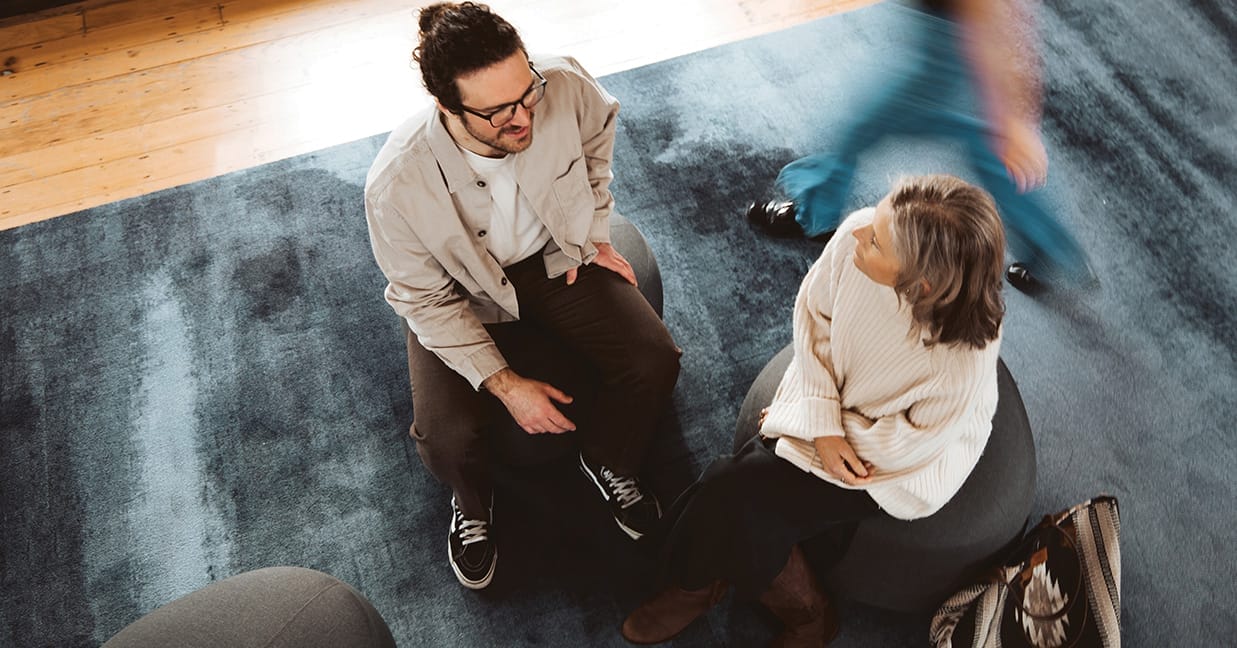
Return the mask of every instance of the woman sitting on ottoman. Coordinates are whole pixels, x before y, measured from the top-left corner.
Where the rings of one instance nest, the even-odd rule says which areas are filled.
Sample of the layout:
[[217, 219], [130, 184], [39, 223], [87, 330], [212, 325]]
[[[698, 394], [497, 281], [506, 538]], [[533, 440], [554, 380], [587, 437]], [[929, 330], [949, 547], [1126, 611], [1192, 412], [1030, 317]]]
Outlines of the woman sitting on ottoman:
[[875, 207], [854, 212], [841, 225], [803, 281], [793, 312], [794, 356], [769, 407], [762, 413], [760, 432], [735, 455], [719, 458], [680, 496], [668, 518], [664, 565], [670, 587], [634, 611], [622, 626], [623, 637], [634, 643], [658, 643], [676, 636], [734, 586], [739, 597], [757, 598], [786, 624], [781, 645], [821, 646], [836, 634], [837, 618], [797, 545], [821, 533], [851, 530], [855, 521], [881, 511], [906, 521], [931, 515], [945, 505], [965, 481], [986, 446], [997, 401], [997, 365], [1003, 308], [1001, 293], [1005, 234], [990, 195], [955, 177], [938, 175], [904, 179]]

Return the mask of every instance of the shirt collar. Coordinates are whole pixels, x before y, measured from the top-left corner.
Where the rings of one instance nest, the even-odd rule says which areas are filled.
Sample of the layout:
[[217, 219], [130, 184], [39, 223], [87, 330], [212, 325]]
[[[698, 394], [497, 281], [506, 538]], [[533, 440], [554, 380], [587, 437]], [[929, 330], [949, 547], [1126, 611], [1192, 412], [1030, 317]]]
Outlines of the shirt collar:
[[448, 190], [452, 193], [458, 193], [460, 189], [474, 183], [476, 174], [467, 162], [446, 127], [440, 111], [434, 106], [430, 113], [428, 128], [428, 145], [441, 170], [447, 185]]

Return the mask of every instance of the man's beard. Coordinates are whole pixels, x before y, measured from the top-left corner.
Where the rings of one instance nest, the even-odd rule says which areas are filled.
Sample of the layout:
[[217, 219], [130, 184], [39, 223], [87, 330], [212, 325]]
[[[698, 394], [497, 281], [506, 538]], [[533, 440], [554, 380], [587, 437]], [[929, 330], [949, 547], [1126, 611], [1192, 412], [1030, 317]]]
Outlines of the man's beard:
[[523, 139], [515, 140], [506, 135], [508, 127], [502, 127], [496, 137], [486, 136], [474, 130], [466, 119], [460, 121], [469, 135], [476, 140], [498, 151], [509, 154], [519, 153], [527, 149], [532, 144], [532, 133], [533, 115], [529, 114], [528, 133]]

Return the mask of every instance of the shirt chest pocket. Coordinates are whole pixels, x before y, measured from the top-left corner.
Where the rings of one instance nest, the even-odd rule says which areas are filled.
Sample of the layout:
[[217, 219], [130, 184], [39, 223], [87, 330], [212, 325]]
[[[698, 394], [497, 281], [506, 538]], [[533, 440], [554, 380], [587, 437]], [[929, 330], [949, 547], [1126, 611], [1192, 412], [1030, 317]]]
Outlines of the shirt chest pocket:
[[566, 242], [577, 245], [581, 245], [586, 242], [592, 222], [594, 207], [593, 193], [589, 181], [584, 156], [573, 159], [566, 171], [553, 181], [553, 202], [565, 234]]

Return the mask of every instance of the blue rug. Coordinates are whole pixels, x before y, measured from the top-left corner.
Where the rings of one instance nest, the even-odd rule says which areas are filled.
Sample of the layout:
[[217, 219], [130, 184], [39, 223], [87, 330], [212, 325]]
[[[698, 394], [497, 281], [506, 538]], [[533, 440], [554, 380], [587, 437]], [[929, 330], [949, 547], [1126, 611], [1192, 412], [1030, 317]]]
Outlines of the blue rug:
[[[370, 255], [361, 199], [364, 174], [384, 138], [377, 137], [0, 234], [0, 646], [95, 646], [145, 612], [211, 582], [249, 569], [286, 563], [320, 569], [351, 583], [373, 600], [403, 646], [623, 646], [616, 626], [649, 590], [650, 552], [626, 542], [568, 464], [509, 478], [496, 518], [504, 551], [494, 585], [480, 594], [459, 588], [444, 558], [449, 495], [424, 470], [404, 433], [412, 416], [399, 323], [380, 297], [384, 282]], [[1237, 632], [1232, 547], [1236, 544], [1237, 292], [1233, 188], [1237, 175], [1237, 73], [1233, 65], [1237, 9], [1222, 0], [1090, 2], [1086, 8], [1055, 0], [1043, 10], [1052, 203], [1091, 253], [1104, 286], [1086, 295], [1052, 293], [1033, 299], [1010, 290], [1003, 356], [1019, 382], [1040, 452], [1036, 515], [1050, 513], [1101, 492], [1115, 494], [1123, 505], [1123, 630], [1129, 646], [1207, 646], [1231, 643]], [[864, 79], [899, 58], [904, 10], [884, 4], [781, 32], [607, 77], [602, 81], [623, 103], [615, 162], [617, 208], [644, 231], [661, 263], [667, 324], [686, 353], [669, 426], [650, 458], [655, 486], [667, 500], [712, 457], [728, 448], [739, 403], [759, 368], [788, 341], [793, 294], [820, 244], [769, 240], [755, 234], [739, 215], [749, 200], [766, 195], [781, 164], [828, 147]], [[902, 173], [944, 171], [970, 175], [957, 151], [929, 141], [894, 141], [864, 159], [852, 206], [871, 204]], [[926, 644], [927, 620], [842, 602], [840, 646], [905, 646]], [[673, 643], [682, 646], [761, 645], [774, 635], [775, 623], [749, 605], [725, 603]]]

